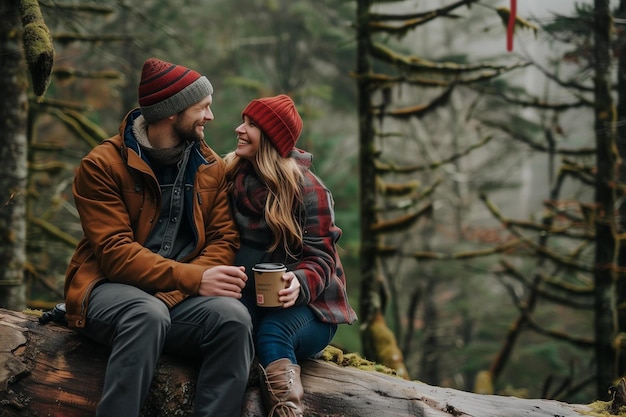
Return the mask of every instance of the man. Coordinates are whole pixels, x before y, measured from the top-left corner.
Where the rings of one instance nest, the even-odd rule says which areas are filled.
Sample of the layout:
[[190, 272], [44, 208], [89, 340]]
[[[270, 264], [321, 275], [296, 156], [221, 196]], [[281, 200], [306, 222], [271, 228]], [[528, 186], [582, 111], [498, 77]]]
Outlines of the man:
[[116, 135], [97, 146], [83, 159], [76, 173], [72, 190], [85, 234], [72, 258], [66, 275], [65, 292], [68, 324], [90, 338], [111, 347], [97, 417], [137, 416], [149, 388], [159, 356], [163, 352], [199, 357], [200, 363], [195, 398], [195, 416], [240, 416], [249, 370], [254, 355], [251, 318], [239, 299], [247, 278], [243, 268], [231, 266], [240, 241], [227, 204], [224, 163], [204, 141], [203, 126], [214, 118], [211, 110], [213, 87], [206, 77], [193, 70], [150, 57], [144, 64], [139, 87], [139, 107], [129, 112]]

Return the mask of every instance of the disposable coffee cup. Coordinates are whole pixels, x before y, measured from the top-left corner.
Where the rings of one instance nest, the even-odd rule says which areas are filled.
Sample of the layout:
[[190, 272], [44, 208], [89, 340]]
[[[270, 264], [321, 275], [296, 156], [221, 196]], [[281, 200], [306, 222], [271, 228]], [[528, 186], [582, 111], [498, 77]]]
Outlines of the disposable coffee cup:
[[275, 307], [283, 305], [279, 300], [279, 296], [278, 292], [286, 286], [281, 276], [286, 272], [286, 267], [280, 263], [261, 263], [255, 265], [253, 269], [255, 276], [256, 300], [256, 305], [263, 307]]

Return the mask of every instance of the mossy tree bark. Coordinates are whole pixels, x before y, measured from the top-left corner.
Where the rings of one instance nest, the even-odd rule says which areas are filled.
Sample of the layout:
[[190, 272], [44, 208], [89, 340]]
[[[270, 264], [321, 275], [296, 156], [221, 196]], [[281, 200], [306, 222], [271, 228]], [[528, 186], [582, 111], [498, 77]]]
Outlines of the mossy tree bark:
[[15, 4], [15, 0], [0, 0], [0, 89], [2, 96], [0, 103], [0, 120], [3, 126], [0, 130], [0, 177], [0, 250], [0, 305], [12, 309], [21, 309], [25, 307], [25, 295], [23, 283], [25, 257], [26, 227], [25, 215], [27, 171], [27, 116], [28, 110], [27, 91], [28, 85], [26, 64], [22, 51], [22, 26], [19, 11]]

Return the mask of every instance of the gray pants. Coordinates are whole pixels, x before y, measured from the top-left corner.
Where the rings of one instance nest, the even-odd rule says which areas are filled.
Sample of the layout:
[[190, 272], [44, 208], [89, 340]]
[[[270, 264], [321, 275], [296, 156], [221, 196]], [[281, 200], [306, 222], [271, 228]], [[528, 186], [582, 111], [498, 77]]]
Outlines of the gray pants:
[[158, 360], [162, 352], [170, 353], [188, 357], [198, 357], [201, 361], [196, 387], [194, 417], [240, 417], [249, 372], [254, 354], [251, 319], [247, 310], [238, 299], [227, 297], [189, 297], [170, 311], [162, 301], [136, 287], [115, 283], [105, 283], [95, 288], [91, 295], [86, 328], [79, 330], [89, 338], [111, 347], [111, 353], [107, 365], [102, 396], [97, 411], [97, 417], [138, 416], [150, 386]]

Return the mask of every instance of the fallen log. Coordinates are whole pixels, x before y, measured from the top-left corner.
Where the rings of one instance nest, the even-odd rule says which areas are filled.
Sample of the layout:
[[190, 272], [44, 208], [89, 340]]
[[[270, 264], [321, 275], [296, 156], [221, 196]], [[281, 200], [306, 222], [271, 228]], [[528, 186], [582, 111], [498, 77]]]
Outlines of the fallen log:
[[[0, 309], [0, 417], [48, 416], [55, 417], [76, 417], [93, 416], [100, 394], [109, 349], [95, 343], [64, 327], [53, 323], [41, 326], [36, 315]], [[382, 372], [339, 365], [345, 363], [344, 359], [334, 357], [306, 361], [302, 365], [302, 379], [308, 416], [343, 417], [447, 417], [454, 416], [509, 417], [549, 416], [570, 417], [588, 415], [592, 409], [591, 405], [574, 405], [556, 401], [477, 394], [410, 381]], [[172, 356], [164, 356], [160, 361], [150, 392], [142, 411], [143, 417], [166, 417], [191, 415], [196, 372], [195, 364]], [[242, 417], [265, 417], [261, 407], [256, 367], [252, 367]]]

